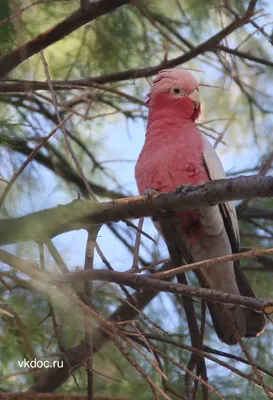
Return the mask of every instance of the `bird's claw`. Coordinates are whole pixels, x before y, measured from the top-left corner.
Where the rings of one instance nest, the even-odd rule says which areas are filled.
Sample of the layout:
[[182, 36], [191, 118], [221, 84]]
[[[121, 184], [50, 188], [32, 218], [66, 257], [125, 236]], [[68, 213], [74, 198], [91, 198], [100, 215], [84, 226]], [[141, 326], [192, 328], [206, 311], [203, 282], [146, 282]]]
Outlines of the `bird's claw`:
[[193, 189], [193, 185], [190, 183], [186, 184], [179, 185], [175, 190], [175, 193], [178, 194], [185, 194], [192, 190]]
[[147, 202], [148, 201], [152, 199], [150, 198], [154, 197], [152, 196], [158, 194], [158, 192], [156, 190], [152, 189], [146, 189], [144, 192], [144, 196]]

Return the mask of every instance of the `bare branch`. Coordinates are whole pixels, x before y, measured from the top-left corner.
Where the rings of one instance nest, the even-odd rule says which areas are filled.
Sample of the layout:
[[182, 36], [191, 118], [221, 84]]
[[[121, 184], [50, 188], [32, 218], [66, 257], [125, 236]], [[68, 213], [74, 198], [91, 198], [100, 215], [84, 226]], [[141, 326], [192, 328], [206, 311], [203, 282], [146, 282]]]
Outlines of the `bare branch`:
[[158, 212], [176, 210], [195, 209], [201, 206], [213, 206], [227, 201], [257, 198], [266, 198], [273, 197], [273, 177], [269, 176], [242, 176], [238, 178], [224, 179], [212, 181], [196, 187], [193, 185], [187, 193], [174, 191], [155, 195], [148, 201], [144, 196], [134, 197], [130, 197], [110, 202], [95, 203], [91, 201], [76, 200], [67, 205], [63, 205], [53, 208], [30, 214], [24, 217], [10, 219], [0, 220], [0, 245], [10, 244], [18, 242], [35, 241], [43, 242], [55, 236], [72, 230], [83, 229], [89, 229], [91, 224], [101, 224], [111, 222], [116, 222], [125, 219], [156, 216]]
[[113, 11], [121, 6], [130, 2], [130, 0], [99, 0], [90, 2], [84, 10], [80, 8], [80, 9], [76, 11], [67, 18], [47, 31], [42, 33], [24, 45], [14, 50], [10, 53], [0, 59], [0, 77], [3, 77], [24, 61], [28, 59], [35, 54], [68, 35], [82, 26], [103, 15]]
[[[87, 396], [74, 394], [64, 393], [25, 393], [19, 392], [21, 393], [11, 392], [0, 392], [0, 399], [13, 400], [29, 400], [33, 399], [46, 400], [63, 400], [64, 398], [67, 400], [87, 400]], [[96, 396], [95, 395], [94, 400], [135, 400], [132, 398], [123, 397], [101, 396]]]
[[[156, 291], [160, 291], [183, 294], [185, 296], [202, 298], [206, 300], [228, 304], [236, 304], [251, 308], [255, 310], [269, 314], [273, 313], [273, 301], [269, 301], [261, 298], [253, 298], [230, 294], [218, 290], [195, 287], [191, 287], [184, 284], [177, 284], [159, 280], [159, 279], [126, 272], [120, 272], [105, 270], [81, 270], [63, 275], [47, 274], [33, 268], [33, 263], [26, 261], [3, 250], [0, 250], [0, 260], [32, 278], [36, 282], [43, 283], [38, 290], [45, 292], [49, 291], [52, 295], [66, 297], [66, 292], [57, 292], [54, 286], [64, 284], [90, 280], [110, 282], [127, 285], [133, 288], [147, 288]], [[70, 303], [74, 302], [76, 306], [85, 310], [87, 307], [77, 300], [71, 295]], [[91, 309], [88, 308], [87, 315], [90, 315]]]
[[[247, 11], [243, 16], [234, 18], [236, 19], [209, 39], [180, 56], [170, 60], [164, 60], [164, 62], [156, 66], [140, 69], [133, 69], [94, 78], [75, 80], [71, 82], [63, 81], [56, 82], [52, 81], [54, 89], [72, 89], [71, 85], [82, 86], [91, 86], [95, 83], [106, 83], [151, 76], [157, 73], [161, 68], [171, 68], [183, 64], [208, 51], [214, 51], [223, 39], [250, 21], [253, 14]], [[20, 48], [15, 50], [0, 60], [0, 77], [3, 77], [14, 68], [34, 54], [65, 36], [84, 24], [101, 15], [129, 2], [129, 0], [112, 0], [111, 3], [106, 0], [101, 0], [93, 4], [94, 9], [90, 6], [89, 12], [85, 12], [83, 17], [81, 10], [77, 11], [67, 19], [45, 34], [39, 36]], [[27, 91], [42, 89], [47, 89], [47, 84], [42, 82], [35, 82], [36, 88], [33, 88], [33, 83], [29, 82], [25, 86], [21, 84], [20, 87], [11, 85], [19, 85], [11, 83], [0, 85], [0, 92]], [[265, 63], [265, 60], [261, 59], [255, 58], [257, 62]], [[65, 24], [65, 33], [62, 32], [63, 28], [63, 24]], [[269, 61], [271, 67], [273, 63]], [[224, 50], [223, 45], [220, 49]]]
[[[87, 78], [66, 81], [64, 80], [52, 80], [52, 84], [55, 90], [65, 90], [78, 89], [88, 87], [94, 87], [95, 83], [101, 84], [118, 82], [131, 79], [137, 79], [145, 77], [150, 77], [158, 73], [163, 68], [171, 68], [186, 63], [196, 56], [190, 56], [192, 50], [174, 59], [166, 60], [165, 62], [151, 67], [131, 69], [126, 71], [117, 72], [105, 75]], [[2, 83], [0, 79], [0, 93], [6, 93], [29, 92], [39, 90], [47, 90], [48, 86], [46, 82], [39, 81], [19, 80], [16, 81], [12, 80], [7, 80]], [[273, 61], [257, 56], [248, 52], [241, 51], [224, 46], [225, 45], [216, 44], [207, 49], [203, 49], [200, 53], [201, 54], [208, 52], [213, 52], [222, 51], [240, 58], [255, 62], [256, 63], [273, 68]]]
[[[55, 282], [63, 283], [67, 283], [83, 281], [91, 279], [92, 280], [99, 280], [127, 285], [128, 285], [134, 288], [149, 288], [154, 290], [182, 294], [188, 296], [193, 296], [207, 300], [217, 302], [242, 305], [267, 314], [271, 314], [273, 311], [273, 301], [268, 301], [264, 299], [247, 297], [234, 295], [217, 290], [189, 286], [182, 284], [177, 284], [158, 280], [156, 277], [150, 278], [140, 275], [130, 273], [101, 270], [94, 270], [92, 271], [79, 271], [70, 273], [56, 278]], [[2, 252], [0, 252], [0, 259], [2, 259]]]
[[[71, 359], [69, 363], [66, 362], [66, 359], [63, 355], [60, 359], [60, 362], [64, 361], [64, 366], [62, 369], [58, 368], [53, 368], [47, 371], [45, 375], [30, 389], [35, 392], [45, 392], [50, 390], [54, 390], [62, 384], [70, 375], [70, 369], [79, 367], [79, 364], [77, 360], [84, 360], [88, 355], [86, 352], [86, 344], [84, 340], [77, 345], [67, 351], [66, 354], [71, 355]], [[151, 290], [144, 290], [139, 292], [133, 296], [134, 302], [133, 300], [134, 307], [132, 307], [130, 303], [125, 303], [118, 307], [116, 311], [111, 314], [108, 320], [113, 322], [118, 321], [129, 321], [137, 318], [139, 314], [138, 310], [143, 310], [158, 293]], [[93, 333], [93, 341], [92, 343], [93, 353], [97, 352], [110, 341], [110, 337], [106, 335], [102, 328], [98, 327]], [[162, 268], [164, 270], [169, 268], [170, 263], [166, 263]]]
[[265, 254], [273, 254], [273, 248], [268, 249], [255, 249], [247, 251], [241, 253], [237, 253], [229, 255], [206, 260], [183, 266], [167, 271], [159, 273], [155, 273], [153, 277], [162, 278], [169, 278], [177, 275], [178, 274], [203, 268], [209, 267], [213, 265], [227, 262], [258, 257]]

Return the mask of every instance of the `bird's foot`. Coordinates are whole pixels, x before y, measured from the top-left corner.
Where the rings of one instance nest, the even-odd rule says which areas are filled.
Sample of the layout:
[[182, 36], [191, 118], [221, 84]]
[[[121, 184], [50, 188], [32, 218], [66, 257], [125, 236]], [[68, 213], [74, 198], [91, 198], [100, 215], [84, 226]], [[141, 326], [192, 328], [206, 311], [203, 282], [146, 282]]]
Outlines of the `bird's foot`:
[[159, 193], [156, 190], [152, 189], [146, 189], [144, 192], [144, 196], [146, 200], [147, 201], [151, 200], [154, 194], [155, 195]]
[[193, 191], [194, 186], [190, 183], [186, 184], [179, 185], [175, 190], [175, 193], [178, 194], [185, 194], [191, 191], [192, 189]]

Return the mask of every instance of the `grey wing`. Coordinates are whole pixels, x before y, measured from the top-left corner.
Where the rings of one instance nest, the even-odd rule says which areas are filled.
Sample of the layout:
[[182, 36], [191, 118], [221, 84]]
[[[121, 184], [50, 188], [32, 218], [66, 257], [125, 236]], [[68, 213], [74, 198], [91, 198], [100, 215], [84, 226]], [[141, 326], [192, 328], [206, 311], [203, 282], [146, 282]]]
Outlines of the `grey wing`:
[[[240, 242], [238, 222], [234, 202], [225, 202], [227, 203], [220, 204], [219, 207], [224, 223], [226, 232], [228, 236], [233, 254], [240, 251]], [[203, 135], [204, 147], [204, 162], [211, 180], [226, 178], [226, 175], [221, 162], [217, 154], [208, 140]], [[265, 325], [265, 320], [263, 314], [245, 308], [246, 326], [246, 337], [258, 336], [264, 329]], [[249, 297], [255, 297], [255, 295], [247, 280], [244, 275], [243, 271], [241, 270], [239, 261], [234, 261], [234, 269], [238, 288], [241, 295]]]
[[[240, 240], [238, 222], [234, 202], [227, 202], [220, 206], [220, 210], [227, 230], [227, 225], [229, 226], [227, 232], [232, 245], [233, 252], [239, 252]], [[211, 180], [222, 179], [227, 178], [222, 164], [216, 152], [206, 137], [202, 135], [203, 140], [204, 144], [204, 153], [203, 153], [205, 165]], [[229, 223], [227, 224], [226, 220], [229, 220]], [[232, 230], [233, 232], [229, 231]]]

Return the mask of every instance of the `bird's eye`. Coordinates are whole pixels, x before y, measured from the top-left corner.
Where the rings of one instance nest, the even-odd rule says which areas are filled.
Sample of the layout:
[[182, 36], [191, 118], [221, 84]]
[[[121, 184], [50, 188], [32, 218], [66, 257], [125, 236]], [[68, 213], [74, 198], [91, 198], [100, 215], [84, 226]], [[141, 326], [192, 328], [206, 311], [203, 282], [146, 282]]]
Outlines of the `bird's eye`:
[[177, 97], [179, 96], [183, 96], [185, 95], [185, 91], [178, 85], [174, 85], [170, 90], [170, 94]]

